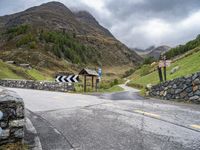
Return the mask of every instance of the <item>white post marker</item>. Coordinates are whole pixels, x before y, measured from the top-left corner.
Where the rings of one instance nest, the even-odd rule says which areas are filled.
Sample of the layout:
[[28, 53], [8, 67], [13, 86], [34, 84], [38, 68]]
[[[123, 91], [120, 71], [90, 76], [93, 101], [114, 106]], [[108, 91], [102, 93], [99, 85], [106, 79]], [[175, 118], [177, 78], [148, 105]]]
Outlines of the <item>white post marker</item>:
[[[0, 113], [0, 121], [3, 117], [3, 114], [1, 110]], [[2, 128], [0, 126], [0, 136], [2, 133]]]
[[159, 60], [159, 66], [160, 68], [166, 66], [166, 67], [170, 67], [171, 63], [171, 60], [166, 60], [165, 62], [161, 60], [160, 62]]

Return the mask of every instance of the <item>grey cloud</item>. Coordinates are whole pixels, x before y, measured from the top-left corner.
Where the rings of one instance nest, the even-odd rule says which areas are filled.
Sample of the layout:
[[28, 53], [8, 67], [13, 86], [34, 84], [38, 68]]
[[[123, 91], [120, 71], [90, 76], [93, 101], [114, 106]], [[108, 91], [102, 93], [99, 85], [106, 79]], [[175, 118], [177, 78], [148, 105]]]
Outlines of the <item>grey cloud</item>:
[[193, 12], [199, 9], [200, 7], [200, 1], [198, 0], [135, 0], [137, 1], [132, 0], [128, 0], [124, 1], [125, 0], [118, 0], [116, 3], [116, 0], [112, 0], [107, 3], [106, 4], [107, 9], [111, 11], [112, 14], [119, 19], [128, 18], [133, 15], [134, 16], [140, 16], [142, 19], [147, 18], [163, 18], [169, 20], [183, 19]]
[[[97, 9], [91, 5], [89, 7], [88, 3], [84, 2], [88, 0], [57, 0], [63, 3], [68, 7], [74, 10], [86, 10], [90, 12], [99, 22], [101, 24], [107, 28], [121, 41], [130, 47], [138, 47], [145, 48], [151, 45], [158, 45], [165, 44], [170, 46], [174, 46], [183, 43], [196, 37], [200, 32], [199, 23], [200, 25], [200, 0], [100, 0], [104, 4], [102, 9]], [[22, 11], [32, 6], [39, 5], [52, 0], [0, 0], [0, 16], [17, 12]]]

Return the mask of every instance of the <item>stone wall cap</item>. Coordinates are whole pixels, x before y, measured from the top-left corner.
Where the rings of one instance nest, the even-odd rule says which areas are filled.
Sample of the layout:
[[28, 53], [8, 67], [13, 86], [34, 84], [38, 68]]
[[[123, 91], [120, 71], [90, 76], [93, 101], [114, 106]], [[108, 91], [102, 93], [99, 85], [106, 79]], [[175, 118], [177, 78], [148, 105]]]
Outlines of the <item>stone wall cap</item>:
[[11, 101], [19, 102], [23, 102], [23, 99], [15, 92], [5, 89], [4, 89], [0, 87], [0, 102]]
[[31, 80], [19, 79], [15, 79], [3, 78], [4, 79], [0, 79], [0, 80], [5, 81], [33, 81], [35, 80]]
[[4, 88], [0, 86], [0, 91], [1, 93], [4, 89]]

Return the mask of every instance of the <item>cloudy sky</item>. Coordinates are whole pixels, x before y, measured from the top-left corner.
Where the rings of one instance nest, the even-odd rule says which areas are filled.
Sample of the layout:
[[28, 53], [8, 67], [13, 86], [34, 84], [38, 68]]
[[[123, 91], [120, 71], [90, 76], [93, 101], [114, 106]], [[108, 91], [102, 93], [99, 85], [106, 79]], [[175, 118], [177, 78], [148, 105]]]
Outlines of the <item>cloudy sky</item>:
[[[56, 0], [64, 3], [68, 7], [74, 9], [88, 10], [102, 25], [110, 30], [114, 36], [124, 43], [130, 47], [146, 48], [152, 45], [166, 45], [173, 46], [185, 43], [185, 42], [194, 38], [200, 33], [200, 0]], [[40, 5], [41, 4], [52, 0], [0, 0], [0, 16], [17, 12], [24, 10], [32, 6]]]

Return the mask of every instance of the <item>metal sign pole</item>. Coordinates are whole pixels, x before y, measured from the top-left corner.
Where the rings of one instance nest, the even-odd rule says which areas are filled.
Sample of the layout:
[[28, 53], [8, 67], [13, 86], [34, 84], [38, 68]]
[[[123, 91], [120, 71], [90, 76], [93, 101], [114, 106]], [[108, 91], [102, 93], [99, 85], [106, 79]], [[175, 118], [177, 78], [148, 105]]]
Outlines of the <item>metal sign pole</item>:
[[98, 91], [99, 85], [99, 79], [97, 77], [96, 82], [96, 93]]
[[99, 89], [100, 89], [100, 85], [99, 85], [101, 80], [102, 74], [102, 69], [100, 68], [98, 68], [98, 81], [97, 79], [98, 82], [98, 86], [97, 84], [98, 88]]

